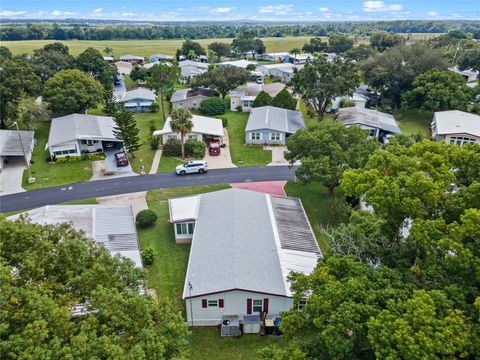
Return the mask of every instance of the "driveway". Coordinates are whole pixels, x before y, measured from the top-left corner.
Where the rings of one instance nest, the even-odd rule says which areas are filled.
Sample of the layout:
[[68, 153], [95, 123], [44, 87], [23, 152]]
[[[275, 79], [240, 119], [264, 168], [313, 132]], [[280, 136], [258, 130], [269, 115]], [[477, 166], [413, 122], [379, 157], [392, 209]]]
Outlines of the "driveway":
[[0, 173], [0, 195], [4, 195], [16, 193], [26, 191], [21, 187], [22, 183], [23, 173], [25, 169], [25, 162], [23, 157], [11, 157], [8, 164], [4, 164], [4, 166]]
[[237, 166], [232, 163], [230, 151], [228, 133], [226, 129], [224, 129], [224, 142], [227, 146], [223, 148], [222, 147], [220, 155], [212, 156], [208, 154], [208, 147], [206, 153], [206, 154], [203, 160], [208, 162], [208, 169], [212, 169], [233, 168]]
[[114, 154], [120, 150], [116, 150], [112, 151], [105, 151], [106, 160], [94, 161], [92, 164], [93, 171], [93, 175], [90, 181], [114, 178], [120, 177], [133, 176], [137, 175], [132, 169], [130, 163], [126, 166], [122, 167], [117, 167]]
[[[290, 163], [286, 160], [284, 156], [284, 152], [287, 150], [286, 146], [266, 146], [265, 145], [264, 150], [270, 150], [272, 153], [272, 162], [267, 165], [268, 166], [281, 166], [290, 165]], [[294, 165], [301, 165], [300, 161], [296, 161]]]

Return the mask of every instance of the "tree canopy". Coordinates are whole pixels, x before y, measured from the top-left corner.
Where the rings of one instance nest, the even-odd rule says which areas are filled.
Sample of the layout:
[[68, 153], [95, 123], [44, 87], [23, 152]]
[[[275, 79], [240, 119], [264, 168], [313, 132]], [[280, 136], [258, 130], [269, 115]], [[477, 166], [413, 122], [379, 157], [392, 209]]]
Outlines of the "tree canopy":
[[92, 76], [99, 81], [103, 83], [111, 83], [112, 79], [116, 77], [116, 68], [112, 67], [103, 59], [103, 55], [97, 50], [93, 48], [89, 47], [84, 51], [80, 54], [76, 60], [76, 64], [77, 68]]
[[297, 101], [290, 93], [287, 89], [282, 89], [272, 100], [271, 104], [272, 106], [286, 109], [290, 110], [294, 110], [296, 109]]
[[213, 42], [208, 45], [208, 49], [209, 49], [215, 52], [217, 56], [221, 57], [223, 56], [224, 57], [229, 56], [232, 50], [231, 45], [227, 43], [217, 42]]
[[266, 106], [271, 105], [273, 100], [271, 96], [266, 92], [262, 90], [257, 96], [253, 102], [252, 107], [252, 108]]
[[193, 51], [196, 55], [197, 56], [202, 55], [206, 55], [206, 50], [202, 47], [200, 43], [190, 40], [185, 40], [183, 43], [181, 48], [176, 50], [178, 51], [176, 53], [177, 59], [180, 55], [189, 56], [190, 52]]
[[197, 87], [202, 86], [207, 87], [221, 94], [224, 99], [228, 92], [245, 83], [251, 79], [251, 74], [246, 70], [241, 68], [228, 66], [230, 67], [218, 67], [194, 78], [192, 85]]
[[149, 88], [155, 90], [160, 94], [161, 100], [162, 115], [164, 120], [166, 120], [166, 117], [164, 103], [164, 95], [165, 91], [171, 89], [173, 86], [174, 81], [178, 79], [179, 70], [178, 66], [174, 65], [170, 65], [165, 63], [161, 63], [155, 65], [147, 71], [146, 81]]
[[381, 52], [382, 52], [389, 48], [400, 45], [404, 45], [406, 41], [402, 35], [393, 33], [385, 32], [376, 32], [370, 36], [370, 45], [374, 48]]
[[475, 89], [468, 87], [463, 77], [460, 75], [450, 71], [444, 71], [434, 69], [419, 75], [415, 78], [412, 85], [413, 89], [407, 92], [402, 95], [402, 106], [409, 108], [417, 108], [433, 112], [437, 111], [458, 109], [456, 110], [466, 110], [470, 102], [474, 100], [475, 93]]
[[120, 105], [118, 111], [114, 115], [114, 120], [116, 125], [113, 130], [113, 134], [119, 139], [123, 141], [123, 144], [126, 150], [135, 158], [135, 152], [140, 146], [139, 130], [135, 119], [132, 113], [124, 108], [124, 106]]
[[[187, 330], [180, 314], [174, 312], [168, 303], [155, 304], [151, 298], [139, 295], [139, 289], [143, 284], [143, 273], [129, 260], [111, 257], [107, 250], [65, 224], [57, 226], [41, 226], [21, 221], [13, 222], [0, 218], [0, 304], [1, 331], [0, 336], [0, 351], [3, 359], [34, 358], [68, 359], [95, 358], [177, 359], [185, 356]], [[77, 305], [82, 305], [87, 313], [75, 316], [72, 309]]]
[[34, 50], [34, 56], [29, 60], [36, 74], [45, 82], [59, 71], [65, 70], [73, 68], [74, 62], [74, 58], [69, 53], [68, 47], [60, 43], [46, 44], [42, 49]]
[[446, 70], [447, 66], [447, 62], [443, 56], [442, 51], [430, 48], [427, 44], [416, 43], [409, 46], [398, 46], [387, 49], [384, 53], [371, 56], [361, 64], [365, 79], [373, 87], [379, 89], [383, 96], [389, 100], [394, 108], [400, 106], [401, 99], [401, 95], [412, 88], [412, 84], [415, 77], [423, 73], [432, 69]]
[[360, 84], [360, 75], [359, 70], [356, 65], [350, 62], [345, 62], [337, 58], [331, 62], [327, 62], [321, 55], [315, 57], [313, 60], [306, 64], [304, 68], [294, 73], [293, 77], [291, 81], [295, 92], [299, 93], [307, 103], [311, 104], [317, 113], [318, 120], [321, 120], [326, 109], [330, 102], [338, 96], [352, 95], [354, 91]]
[[348, 168], [360, 168], [367, 162], [368, 156], [379, 146], [377, 139], [369, 139], [367, 132], [355, 126], [347, 128], [341, 122], [334, 120], [324, 120], [319, 124], [304, 130], [299, 130], [288, 138], [287, 143], [287, 151], [284, 157], [293, 164], [299, 159], [301, 163], [295, 174], [302, 182], [318, 181], [327, 187], [331, 192], [339, 185], [343, 172]]
[[265, 46], [262, 40], [258, 38], [256, 32], [253, 30], [247, 30], [237, 36], [232, 42], [231, 47], [236, 51], [240, 53], [245, 53], [251, 51], [256, 54], [256, 53], [261, 54], [265, 52]]
[[71, 113], [83, 113], [89, 108], [94, 106], [100, 102], [102, 98], [102, 85], [91, 76], [84, 73], [77, 69], [60, 71], [46, 82], [44, 87], [43, 98], [49, 105], [49, 109], [56, 115], [63, 115]]
[[335, 35], [330, 36], [328, 42], [328, 51], [334, 53], [344, 53], [349, 50], [353, 48], [354, 43], [353, 39], [350, 38], [344, 35], [339, 34], [335, 34]]

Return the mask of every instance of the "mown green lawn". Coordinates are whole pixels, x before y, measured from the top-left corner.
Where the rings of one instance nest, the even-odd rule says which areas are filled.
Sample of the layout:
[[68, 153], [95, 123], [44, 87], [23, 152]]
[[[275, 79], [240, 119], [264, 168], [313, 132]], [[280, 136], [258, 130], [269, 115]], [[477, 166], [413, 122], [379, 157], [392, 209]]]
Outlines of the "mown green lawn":
[[433, 116], [430, 112], [427, 112], [419, 110], [406, 110], [398, 112], [394, 115], [401, 129], [403, 134], [408, 135], [415, 135], [420, 134], [425, 136], [429, 138], [431, 135], [430, 123], [431, 123]]
[[191, 339], [191, 359], [220, 360], [245, 360], [258, 359], [257, 351], [271, 345], [281, 347], [286, 345], [286, 341], [283, 337], [250, 335], [243, 335], [239, 338], [220, 338], [218, 328], [196, 328], [192, 330]]
[[157, 173], [167, 172], [171, 172], [175, 171], [176, 166], [177, 166], [185, 162], [181, 160], [174, 157], [168, 156], [162, 154], [162, 155]]
[[139, 86], [137, 82], [132, 79], [129, 75], [125, 75], [124, 77], [125, 81], [125, 86], [127, 90], [131, 90], [137, 88]]
[[25, 169], [23, 176], [23, 188], [27, 190], [63, 185], [87, 181], [92, 177], [92, 160], [86, 160], [69, 163], [59, 164], [51, 164], [46, 161], [49, 156], [49, 151], [44, 149], [48, 140], [48, 136], [51, 122], [39, 124], [35, 130], [35, 134], [36, 144], [33, 152], [31, 170], [32, 176], [36, 178], [36, 182], [32, 184], [28, 184], [28, 171]]
[[315, 182], [305, 184], [288, 181], [284, 188], [286, 195], [300, 198], [309, 219], [311, 225], [319, 243], [320, 248], [324, 254], [328, 253], [329, 243], [328, 239], [322, 230], [334, 227], [348, 220], [349, 212], [349, 207], [345, 202], [345, 198], [341, 189], [337, 188], [332, 195], [328, 194], [327, 189], [319, 183]]
[[259, 166], [266, 165], [272, 161], [271, 151], [263, 150], [261, 146], [249, 146], [245, 145], [245, 129], [248, 119], [249, 113], [235, 112], [229, 110], [224, 116], [228, 119], [228, 126], [227, 126], [229, 138], [229, 143], [232, 160], [233, 163], [238, 166]]

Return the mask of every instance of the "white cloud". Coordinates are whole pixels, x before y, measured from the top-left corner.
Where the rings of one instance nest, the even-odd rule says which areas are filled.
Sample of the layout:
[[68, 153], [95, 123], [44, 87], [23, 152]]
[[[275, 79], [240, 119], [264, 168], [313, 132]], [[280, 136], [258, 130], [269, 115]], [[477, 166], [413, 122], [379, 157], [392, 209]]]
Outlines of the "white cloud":
[[135, 13], [129, 12], [126, 12], [122, 13], [122, 16], [127, 17], [131, 17], [136, 15]]
[[323, 13], [330, 12], [330, 9], [325, 7], [321, 7], [320, 6], [319, 11]]
[[426, 14], [429, 16], [435, 17], [440, 15], [438, 13], [434, 11], [431, 11]]
[[62, 16], [70, 16], [75, 14], [74, 12], [64, 11], [57, 10], [53, 10], [51, 13], [51, 16], [57, 17]]
[[223, 14], [232, 12], [235, 8], [236, 7], [216, 7], [218, 8], [213, 8], [209, 10], [212, 14], [213, 13]]
[[403, 5], [399, 4], [386, 4], [382, 1], [365, 1], [364, 3], [363, 1], [363, 6], [362, 10], [366, 12], [398, 12], [403, 10], [404, 9]]
[[103, 8], [98, 8], [94, 10], [93, 13], [98, 14], [102, 13], [103, 12]]
[[9, 17], [15, 16], [19, 16], [27, 14], [27, 12], [25, 11], [12, 11], [4, 10], [0, 12], [0, 16]]
[[281, 5], [273, 5], [263, 6], [259, 7], [259, 13], [266, 14], [283, 15], [287, 15], [292, 13], [293, 11], [293, 5], [283, 5], [279, 4]]

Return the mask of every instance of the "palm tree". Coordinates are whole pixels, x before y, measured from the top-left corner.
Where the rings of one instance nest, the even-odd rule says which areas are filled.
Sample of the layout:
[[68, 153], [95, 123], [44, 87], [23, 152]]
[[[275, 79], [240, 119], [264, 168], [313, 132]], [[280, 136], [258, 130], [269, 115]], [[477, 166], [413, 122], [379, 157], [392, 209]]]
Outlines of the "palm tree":
[[198, 55], [196, 54], [195, 50], [191, 49], [192, 50], [189, 50], [188, 54], [188, 58], [192, 60], [193, 59]]
[[297, 55], [301, 53], [301, 50], [298, 48], [294, 48], [289, 52], [292, 54], [294, 54], [295, 60], [297, 56]]
[[186, 158], [185, 157], [184, 140], [185, 135], [192, 130], [193, 124], [191, 120], [192, 115], [188, 109], [182, 108], [176, 108], [171, 111], [171, 129], [175, 132], [180, 133], [181, 139], [181, 147], [182, 159]]

